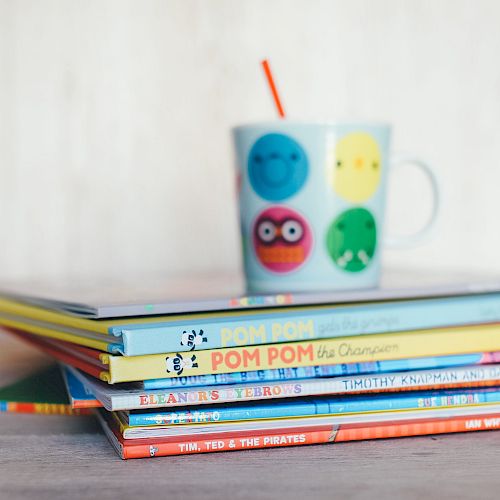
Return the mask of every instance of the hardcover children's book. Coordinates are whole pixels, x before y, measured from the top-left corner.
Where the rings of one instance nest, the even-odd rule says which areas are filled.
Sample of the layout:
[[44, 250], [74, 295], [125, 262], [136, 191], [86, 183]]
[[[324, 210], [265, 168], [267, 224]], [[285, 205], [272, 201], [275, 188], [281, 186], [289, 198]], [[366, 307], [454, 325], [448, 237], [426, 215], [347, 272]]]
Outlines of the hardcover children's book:
[[[133, 384], [144, 389], [160, 389], [192, 387], [221, 386], [227, 385], [263, 382], [286, 381], [316, 378], [323, 378], [358, 374], [385, 373], [402, 371], [432, 369], [467, 365], [500, 363], [500, 352], [493, 353], [478, 353], [450, 356], [415, 358], [400, 360], [318, 366], [254, 371], [215, 375], [206, 375], [165, 379], [156, 379], [139, 382]], [[71, 374], [74, 385], [80, 382]], [[84, 366], [83, 371], [87, 371]]]
[[232, 373], [246, 371], [368, 362], [410, 358], [500, 351], [500, 324], [494, 324], [419, 331], [338, 338], [247, 347], [206, 350], [186, 354], [170, 353], [129, 357], [112, 355], [69, 343], [47, 339], [18, 331], [13, 333], [61, 360], [68, 362], [109, 383], [128, 382], [162, 378], [172, 378], [184, 375], [200, 375]]
[[386, 302], [354, 303], [261, 309], [250, 311], [235, 311], [227, 309], [219, 312], [182, 314], [108, 320], [93, 320], [0, 298], [0, 324], [9, 327], [18, 328], [36, 335], [65, 341], [117, 354], [135, 356], [167, 352], [189, 352], [200, 350], [246, 346], [372, 334], [500, 322], [500, 293], [392, 301]]
[[406, 372], [379, 373], [368, 375], [354, 375], [329, 378], [318, 378], [288, 381], [243, 383], [226, 386], [183, 387], [147, 390], [138, 387], [134, 384], [123, 384], [112, 386], [98, 380], [72, 367], [67, 367], [80, 381], [103, 405], [108, 411], [207, 405], [219, 403], [245, 402], [257, 400], [270, 400], [308, 396], [363, 394], [364, 393], [389, 392], [475, 387], [487, 387], [500, 385], [500, 364], [478, 365]]
[[21, 378], [14, 382], [4, 387], [0, 388], [0, 412], [34, 413], [51, 414], [87, 414], [87, 411], [73, 408], [68, 398], [65, 388], [60, 369], [57, 365], [52, 365]]
[[255, 428], [228, 432], [223, 434], [216, 432], [210, 434], [185, 436], [174, 436], [158, 438], [124, 439], [119, 430], [119, 425], [110, 414], [103, 411], [98, 412], [99, 420], [108, 438], [120, 457], [125, 459], [213, 452], [326, 443], [334, 443], [359, 440], [388, 438], [500, 429], [500, 413], [492, 407], [476, 413], [467, 411], [461, 414], [456, 412], [447, 416], [435, 417], [425, 414], [424, 418], [416, 419], [371, 420], [356, 423], [340, 422], [336, 420], [317, 421], [315, 425], [300, 427], [300, 423], [296, 421], [291, 425], [263, 429]]

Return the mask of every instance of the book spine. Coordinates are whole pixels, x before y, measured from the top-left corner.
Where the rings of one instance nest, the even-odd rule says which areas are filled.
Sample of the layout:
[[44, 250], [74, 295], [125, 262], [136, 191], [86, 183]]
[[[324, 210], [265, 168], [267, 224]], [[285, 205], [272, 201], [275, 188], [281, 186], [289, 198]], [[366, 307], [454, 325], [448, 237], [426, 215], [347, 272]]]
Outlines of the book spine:
[[222, 436], [209, 439], [198, 439], [164, 443], [160, 441], [147, 444], [128, 444], [122, 445], [122, 458], [126, 459], [189, 454], [250, 449], [268, 448], [364, 440], [464, 432], [500, 429], [500, 414], [494, 414], [486, 417], [482, 416], [432, 419], [409, 422], [375, 423], [356, 425], [342, 424], [321, 430], [297, 432], [291, 431], [279, 433], [259, 434], [255, 435], [251, 433], [245, 436], [231, 437]]
[[103, 406], [101, 402], [96, 399], [87, 399], [83, 400], [73, 399], [71, 401], [71, 407], [75, 410], [84, 410], [96, 408], [99, 408]]
[[229, 407], [213, 409], [211, 405], [207, 405], [205, 410], [201, 407], [196, 408], [192, 411], [184, 410], [177, 412], [149, 413], [141, 414], [128, 414], [128, 426], [133, 427], [203, 423], [226, 422], [234, 421], [266, 419], [289, 417], [300, 417], [324, 414], [328, 414], [328, 403], [314, 402], [303, 402], [269, 405], [266, 406], [260, 405], [241, 407]]
[[267, 434], [254, 436], [250, 434], [246, 437], [231, 438], [223, 437], [209, 440], [205, 439], [185, 441], [185, 442], [162, 443], [143, 445], [128, 444], [122, 447], [122, 459], [143, 458], [162, 456], [182, 455], [223, 451], [235, 451], [239, 450], [302, 445], [311, 444], [318, 444], [332, 442], [331, 438], [332, 434], [332, 430], [324, 430], [321, 431], [296, 433], [298, 432], [288, 432], [280, 434]]
[[374, 392], [386, 392], [467, 387], [487, 387], [500, 384], [500, 365], [479, 365], [477, 366], [408, 372], [316, 379], [294, 381], [290, 383], [278, 382], [238, 385], [225, 387], [189, 388], [177, 390], [167, 390], [145, 391], [136, 395], [118, 396], [111, 396], [111, 406], [113, 410], [121, 410], [200, 405], [217, 403], [240, 402], [307, 396], [358, 394]]
[[0, 412], [17, 413], [44, 414], [73, 415], [88, 415], [92, 413], [89, 409], [81, 408], [73, 408], [68, 404], [46, 403], [20, 402], [16, 402], [0, 401]]
[[431, 357], [359, 363], [305, 367], [262, 370], [251, 372], [239, 372], [235, 373], [180, 377], [167, 379], [155, 379], [142, 381], [144, 389], [164, 389], [174, 387], [192, 387], [218, 385], [226, 385], [251, 382], [265, 382], [339, 376], [411, 370], [434, 369], [458, 366], [500, 362], [500, 353], [475, 353], [470, 354], [451, 356]]
[[366, 306], [317, 306], [313, 308], [285, 310], [277, 310], [259, 314], [239, 313], [210, 314], [205, 319], [144, 325], [133, 325], [110, 327], [109, 334], [122, 336], [124, 354], [134, 356], [174, 351], [178, 352], [255, 345], [359, 335], [456, 326], [500, 321], [499, 295], [476, 296], [387, 303], [373, 303]]
[[500, 403], [500, 390], [488, 389], [465, 391], [461, 390], [453, 391], [427, 391], [410, 394], [386, 396], [374, 396], [367, 398], [326, 398], [319, 400], [300, 400], [287, 403], [276, 403], [271, 405], [264, 403], [243, 406], [215, 407], [196, 407], [191, 410], [183, 410], [176, 412], [169, 412], [134, 414], [128, 414], [128, 425], [131, 427], [223, 422], [247, 420], [270, 419], [313, 416], [318, 415], [339, 415], [355, 413], [407, 411], [421, 409], [460, 407], [464, 406]]
[[100, 356], [102, 364], [109, 364], [109, 376], [105, 373], [101, 376], [110, 383], [137, 381], [160, 378], [171, 378], [183, 375], [199, 375], [228, 373], [292, 367], [319, 366], [334, 364], [368, 362], [420, 357], [451, 355], [479, 352], [492, 352], [500, 350], [500, 325], [495, 324], [397, 333], [379, 334], [311, 341], [295, 342], [247, 347], [206, 350], [186, 354], [172, 353], [129, 357], [104, 354]]

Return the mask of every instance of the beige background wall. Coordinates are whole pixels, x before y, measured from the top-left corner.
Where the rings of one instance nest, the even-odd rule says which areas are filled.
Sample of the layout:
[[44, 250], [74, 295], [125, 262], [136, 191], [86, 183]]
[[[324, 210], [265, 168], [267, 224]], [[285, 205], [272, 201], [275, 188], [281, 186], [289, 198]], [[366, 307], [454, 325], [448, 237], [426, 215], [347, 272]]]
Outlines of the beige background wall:
[[[418, 152], [439, 168], [444, 189], [444, 213], [436, 240], [412, 252], [387, 252], [387, 263], [417, 266], [475, 266], [500, 272], [500, 63], [500, 2], [481, 0], [386, 0], [324, 1], [312, 0], [46, 1], [0, 1], [0, 278], [37, 275], [142, 272], [183, 272], [208, 269], [238, 270], [240, 263], [233, 177], [233, 158], [228, 130], [232, 124], [275, 117], [258, 63], [264, 55], [271, 59], [290, 117], [370, 119], [389, 121], [395, 125], [393, 149]], [[421, 178], [409, 169], [391, 182], [390, 230], [402, 231], [417, 227], [427, 214], [428, 194]]]

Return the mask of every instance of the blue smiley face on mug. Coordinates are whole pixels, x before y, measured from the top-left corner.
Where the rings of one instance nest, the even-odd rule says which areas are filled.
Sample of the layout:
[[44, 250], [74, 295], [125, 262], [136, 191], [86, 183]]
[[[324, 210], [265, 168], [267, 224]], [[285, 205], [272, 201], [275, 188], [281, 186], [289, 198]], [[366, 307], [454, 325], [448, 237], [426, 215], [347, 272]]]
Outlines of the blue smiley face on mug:
[[250, 182], [257, 195], [269, 201], [279, 201], [289, 198], [298, 192], [305, 183], [308, 173], [308, 160], [304, 150], [297, 141], [283, 134], [271, 133], [259, 138], [251, 148], [248, 159], [248, 169]]

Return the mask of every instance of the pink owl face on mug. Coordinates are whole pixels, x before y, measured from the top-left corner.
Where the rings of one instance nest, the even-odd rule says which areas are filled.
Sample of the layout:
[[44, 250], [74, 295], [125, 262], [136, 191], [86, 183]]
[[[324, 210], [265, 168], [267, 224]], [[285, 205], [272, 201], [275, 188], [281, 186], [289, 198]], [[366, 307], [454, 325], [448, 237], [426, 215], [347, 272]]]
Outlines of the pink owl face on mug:
[[253, 231], [253, 245], [257, 259], [268, 270], [278, 273], [287, 273], [298, 269], [307, 259], [311, 253], [313, 242], [312, 233], [306, 220], [294, 210], [280, 206], [275, 206], [262, 211], [254, 222]]

